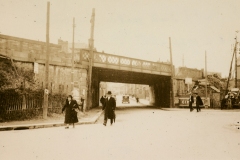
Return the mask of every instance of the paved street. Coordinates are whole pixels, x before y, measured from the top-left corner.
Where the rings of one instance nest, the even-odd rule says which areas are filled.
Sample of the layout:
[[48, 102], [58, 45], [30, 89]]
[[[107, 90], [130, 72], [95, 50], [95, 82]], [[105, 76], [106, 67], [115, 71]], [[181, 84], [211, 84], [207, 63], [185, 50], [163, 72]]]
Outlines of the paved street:
[[166, 111], [157, 109], [137, 108], [119, 108], [116, 112], [117, 116], [116, 123], [111, 126], [108, 122], [106, 127], [102, 125], [103, 119], [102, 115], [96, 124], [86, 125], [78, 125], [75, 129], [71, 128], [67, 130], [62, 127], [16, 131], [6, 131], [0, 132], [0, 159], [17, 160], [27, 159], [52, 160], [80, 159], [91, 160], [99, 159], [112, 160], [121, 159], [130, 160], [154, 160], [165, 159], [169, 160], [174, 159], [194, 160], [198, 159], [207, 160], [226, 160], [230, 159], [235, 160], [240, 159], [240, 132], [236, 125], [240, 118], [240, 111], [203, 110], [199, 113], [195, 112], [190, 113], [187, 109], [178, 109], [171, 111]]
[[149, 101], [144, 99], [139, 99], [139, 103], [137, 103], [135, 97], [133, 97], [129, 96], [130, 103], [122, 103], [122, 96], [124, 95], [117, 95], [116, 98], [116, 105], [120, 107], [125, 107], [138, 106], [142, 106], [149, 105]]

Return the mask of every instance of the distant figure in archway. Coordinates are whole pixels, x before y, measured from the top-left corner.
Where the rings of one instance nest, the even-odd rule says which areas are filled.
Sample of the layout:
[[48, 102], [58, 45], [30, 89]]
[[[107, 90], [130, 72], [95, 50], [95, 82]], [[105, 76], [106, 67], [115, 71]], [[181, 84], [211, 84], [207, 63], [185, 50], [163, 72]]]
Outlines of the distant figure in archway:
[[103, 125], [106, 126], [108, 118], [109, 120], [110, 118], [111, 126], [114, 120], [115, 123], [115, 117], [116, 117], [115, 113], [116, 103], [115, 99], [112, 96], [112, 95], [111, 91], [108, 91], [106, 100], [105, 101], [105, 106], [104, 104], [102, 109], [104, 110], [104, 121]]
[[100, 98], [100, 103], [102, 104], [103, 108], [106, 102], [106, 96], [107, 95], [103, 96]]
[[136, 98], [136, 103], [139, 103], [139, 99], [137, 95]]
[[82, 108], [80, 108], [82, 112], [84, 111], [84, 107], [85, 97], [86, 96], [82, 95], [80, 100], [81, 102], [80, 107]]

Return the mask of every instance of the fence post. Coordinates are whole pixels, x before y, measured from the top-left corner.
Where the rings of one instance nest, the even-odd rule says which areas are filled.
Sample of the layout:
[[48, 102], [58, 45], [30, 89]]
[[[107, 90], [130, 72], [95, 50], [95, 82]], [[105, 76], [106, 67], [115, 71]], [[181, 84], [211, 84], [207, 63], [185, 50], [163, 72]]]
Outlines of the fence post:
[[25, 110], [26, 108], [26, 96], [24, 92], [22, 99], [23, 97], [22, 106], [22, 110]]

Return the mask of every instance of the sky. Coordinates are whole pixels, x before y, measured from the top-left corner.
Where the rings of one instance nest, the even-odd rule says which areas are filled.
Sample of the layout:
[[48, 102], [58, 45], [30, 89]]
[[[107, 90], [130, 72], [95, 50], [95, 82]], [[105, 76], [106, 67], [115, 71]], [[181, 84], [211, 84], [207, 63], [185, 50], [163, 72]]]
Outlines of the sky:
[[[240, 0], [140, 0], [57, 0], [49, 0], [50, 4], [50, 43], [57, 43], [59, 38], [72, 43], [72, 31], [73, 17], [75, 17], [75, 42], [88, 44], [88, 40], [90, 37], [90, 30], [91, 26], [90, 21], [93, 7], [95, 11], [94, 45], [97, 51], [151, 61], [157, 61], [159, 60], [163, 62], [170, 61], [169, 36], [171, 39], [172, 53], [174, 66], [179, 67], [183, 66], [191, 68], [205, 69], [205, 52], [207, 56], [207, 71], [212, 72], [220, 72], [222, 77], [226, 77], [229, 71], [232, 53], [232, 47], [235, 42], [235, 37], [240, 37], [240, 33], [235, 32], [240, 30]], [[0, 34], [42, 41], [46, 41], [46, 22], [47, 0], [0, 0]]]

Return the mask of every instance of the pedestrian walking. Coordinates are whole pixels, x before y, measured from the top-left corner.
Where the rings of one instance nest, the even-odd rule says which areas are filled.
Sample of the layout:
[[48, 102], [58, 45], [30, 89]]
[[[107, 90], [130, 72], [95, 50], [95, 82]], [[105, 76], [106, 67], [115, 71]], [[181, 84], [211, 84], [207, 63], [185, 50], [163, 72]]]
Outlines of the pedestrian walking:
[[199, 93], [195, 93], [196, 95], [196, 106], [197, 112], [200, 112], [201, 110], [200, 105], [203, 105], [203, 102], [201, 98], [198, 94]]
[[139, 103], [139, 99], [137, 95], [136, 98], [136, 103]]
[[113, 120], [115, 122], [116, 115], [115, 114], [116, 102], [114, 98], [113, 99], [111, 91], [108, 91], [106, 100], [105, 101], [105, 106], [104, 104], [102, 109], [104, 110], [104, 121], [103, 125], [106, 126], [108, 118], [109, 120], [110, 118], [110, 122], [112, 126]]
[[190, 111], [191, 112], [194, 110], [192, 105], [194, 102], [194, 98], [192, 93], [190, 93], [189, 101], [189, 105]]
[[226, 106], [227, 99], [224, 97], [221, 102], [221, 110], [225, 108]]
[[75, 126], [74, 124], [78, 122], [77, 111], [76, 112], [77, 108], [80, 112], [80, 109], [78, 105], [76, 100], [73, 100], [73, 98], [70, 94], [67, 98], [66, 102], [63, 108], [62, 109], [62, 113], [65, 109], [66, 110], [65, 113], [65, 118], [64, 123], [68, 126], [64, 127], [67, 129], [69, 128], [69, 124], [73, 124], [73, 129]]
[[85, 97], [86, 96], [82, 95], [80, 100], [81, 102], [80, 106], [80, 110], [83, 112], [84, 111], [84, 107]]

